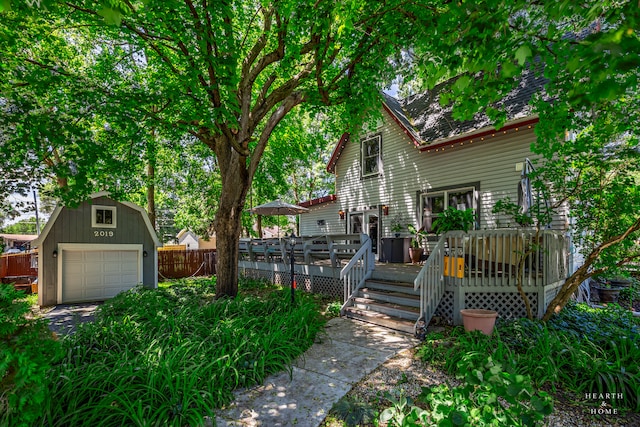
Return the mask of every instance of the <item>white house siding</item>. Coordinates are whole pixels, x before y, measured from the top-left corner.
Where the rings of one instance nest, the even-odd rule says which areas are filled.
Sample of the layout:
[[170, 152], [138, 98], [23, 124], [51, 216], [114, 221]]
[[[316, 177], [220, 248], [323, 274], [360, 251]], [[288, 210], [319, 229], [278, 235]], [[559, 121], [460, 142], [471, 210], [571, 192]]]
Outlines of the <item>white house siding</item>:
[[[533, 130], [527, 127], [517, 130], [511, 130], [506, 133], [498, 132], [481, 140], [463, 141], [463, 147], [459, 142], [453, 147], [448, 146], [437, 151], [420, 152], [392, 119], [385, 113], [384, 126], [378, 130], [382, 135], [382, 173], [377, 177], [361, 179], [360, 174], [360, 149], [359, 138], [354, 138], [347, 143], [336, 166], [337, 200], [333, 212], [327, 216], [337, 217], [337, 210], [356, 211], [377, 207], [385, 204], [389, 206], [389, 215], [382, 217], [382, 236], [391, 235], [390, 224], [392, 218], [400, 215], [402, 223], [417, 223], [417, 191], [479, 183], [478, 204], [481, 228], [516, 226], [505, 218], [497, 218], [491, 213], [496, 200], [509, 196], [512, 201], [517, 201], [517, 191], [522, 172], [516, 170], [516, 165], [534, 157], [530, 150], [531, 143], [536, 139]], [[555, 223], [556, 228], [564, 225], [564, 220], [558, 219]], [[303, 216], [304, 224], [313, 218]]]
[[330, 202], [319, 205], [310, 207], [308, 213], [300, 214], [300, 234], [303, 236], [308, 236], [324, 234], [337, 234], [344, 233], [346, 229], [345, 220], [340, 220], [338, 212], [340, 208], [338, 202]]

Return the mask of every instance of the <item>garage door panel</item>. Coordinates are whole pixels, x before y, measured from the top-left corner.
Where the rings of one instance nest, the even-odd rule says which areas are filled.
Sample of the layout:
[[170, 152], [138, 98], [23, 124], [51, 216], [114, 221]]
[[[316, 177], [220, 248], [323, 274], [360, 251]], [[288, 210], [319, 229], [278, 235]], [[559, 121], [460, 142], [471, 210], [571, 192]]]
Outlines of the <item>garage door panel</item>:
[[106, 250], [102, 251], [88, 250], [83, 251], [79, 250], [69, 251], [65, 250], [62, 259], [63, 266], [62, 271], [62, 302], [95, 301], [109, 299], [121, 292], [129, 289], [141, 282], [139, 267], [140, 252], [136, 250]]
[[83, 252], [75, 251], [66, 251], [64, 252], [65, 258], [65, 262], [80, 262], [80, 263], [84, 261], [84, 254]]

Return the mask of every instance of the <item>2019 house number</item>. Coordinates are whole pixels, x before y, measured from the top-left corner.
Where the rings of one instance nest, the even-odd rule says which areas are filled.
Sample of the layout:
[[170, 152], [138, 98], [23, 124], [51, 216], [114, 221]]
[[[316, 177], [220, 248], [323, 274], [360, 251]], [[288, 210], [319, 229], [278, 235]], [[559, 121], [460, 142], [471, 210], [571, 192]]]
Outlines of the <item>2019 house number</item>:
[[112, 237], [114, 236], [114, 232], [112, 231], [98, 230], [94, 230], [94, 237]]

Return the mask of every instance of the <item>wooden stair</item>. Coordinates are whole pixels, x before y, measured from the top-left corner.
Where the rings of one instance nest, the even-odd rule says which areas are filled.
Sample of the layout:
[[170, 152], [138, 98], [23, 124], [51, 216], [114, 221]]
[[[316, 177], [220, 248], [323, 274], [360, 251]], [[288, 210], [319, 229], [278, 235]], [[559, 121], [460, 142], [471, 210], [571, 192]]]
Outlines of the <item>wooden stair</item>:
[[351, 306], [345, 308], [344, 315], [349, 318], [357, 319], [392, 329], [412, 334], [414, 333], [414, 326], [420, 315], [419, 310], [420, 305], [419, 292], [415, 291], [412, 283], [390, 281], [384, 280], [367, 280], [365, 286], [355, 293]]

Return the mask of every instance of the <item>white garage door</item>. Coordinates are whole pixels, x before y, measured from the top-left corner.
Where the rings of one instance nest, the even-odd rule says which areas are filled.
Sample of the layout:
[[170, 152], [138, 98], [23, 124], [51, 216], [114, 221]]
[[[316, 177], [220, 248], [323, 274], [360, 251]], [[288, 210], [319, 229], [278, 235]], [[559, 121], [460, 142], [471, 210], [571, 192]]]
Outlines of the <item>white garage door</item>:
[[99, 301], [111, 298], [120, 292], [132, 288], [142, 281], [140, 265], [140, 252], [136, 250], [63, 250], [62, 255], [62, 303], [86, 301]]

